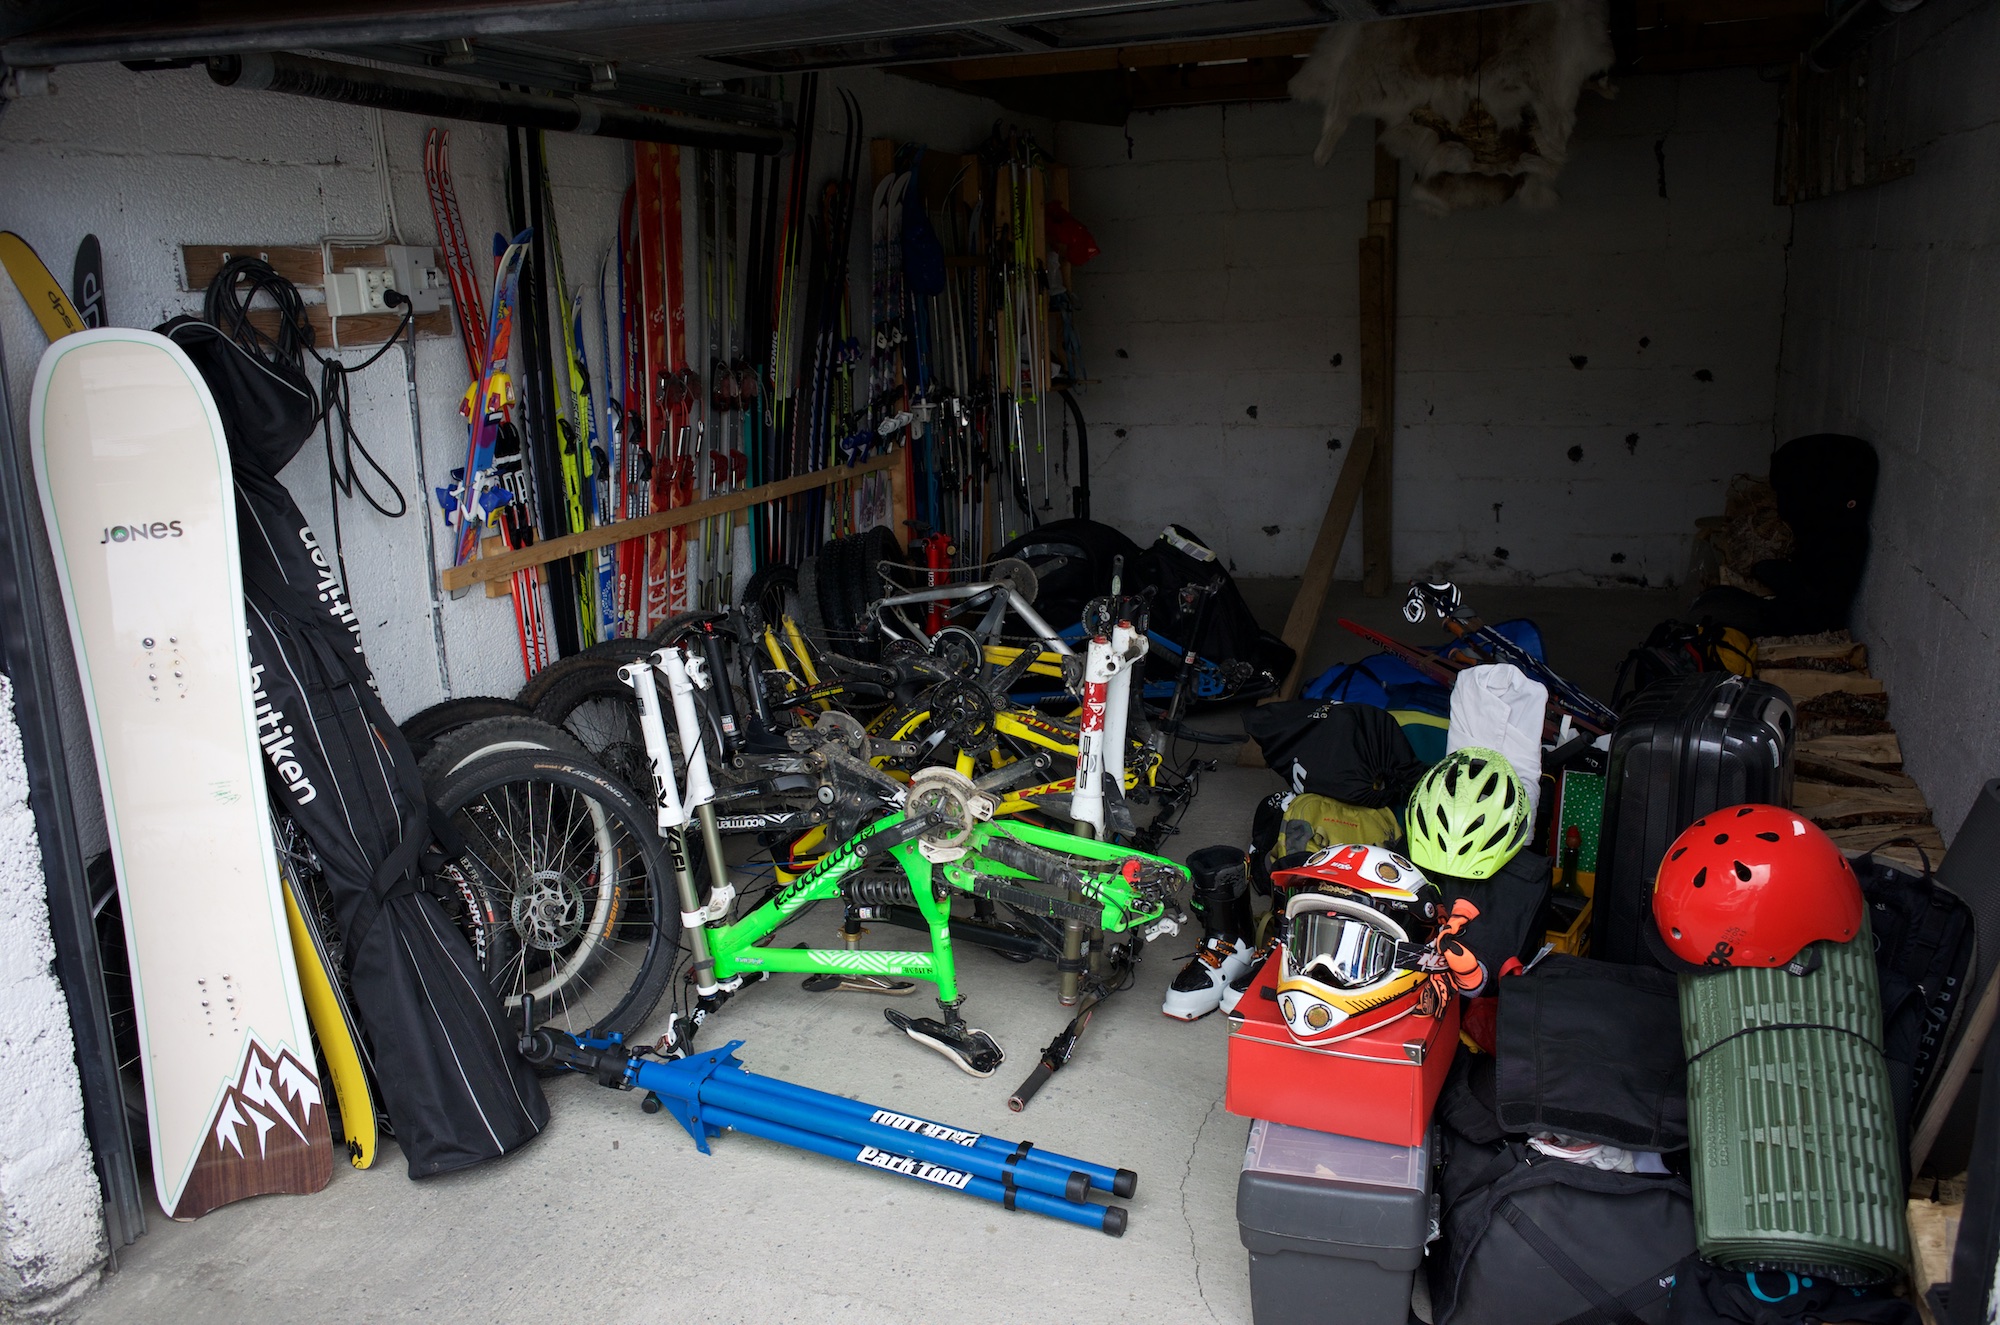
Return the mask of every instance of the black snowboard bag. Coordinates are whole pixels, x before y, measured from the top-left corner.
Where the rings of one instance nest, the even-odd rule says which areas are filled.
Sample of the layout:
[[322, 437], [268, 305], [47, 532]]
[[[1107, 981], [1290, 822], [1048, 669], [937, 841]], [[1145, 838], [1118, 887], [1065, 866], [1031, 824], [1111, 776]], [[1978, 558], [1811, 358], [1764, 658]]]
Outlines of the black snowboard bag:
[[1658, 1325], [1665, 1319], [1676, 1264], [1695, 1252], [1694, 1219], [1689, 1185], [1677, 1176], [1616, 1173], [1544, 1156], [1517, 1141], [1495, 1151], [1447, 1134], [1447, 1157], [1440, 1186], [1443, 1207], [1441, 1244], [1430, 1255], [1433, 1316], [1436, 1325]]
[[1650, 905], [1653, 878], [1669, 844], [1695, 819], [1720, 808], [1751, 802], [1790, 806], [1796, 726], [1792, 703], [1782, 690], [1767, 683], [1726, 673], [1707, 672], [1664, 680], [1637, 694], [1622, 716], [1611, 738], [1594, 904], [1591, 953], [1600, 960], [1654, 965], [1644, 942], [1644, 929], [1652, 924]]
[[[220, 410], [231, 443], [256, 713], [274, 800], [288, 810], [317, 853], [333, 903], [356, 1009], [364, 1028], [382, 1100], [413, 1179], [453, 1171], [509, 1153], [537, 1135], [548, 1121], [547, 1105], [537, 1079], [514, 1052], [517, 1030], [477, 965], [470, 944], [426, 888], [428, 873], [441, 861], [416, 760], [380, 701], [362, 650], [358, 622], [307, 521], [275, 475], [304, 439], [285, 440], [294, 423], [274, 424], [235, 398]], [[218, 398], [238, 379], [257, 376], [255, 360], [207, 324], [181, 318], [160, 329], [188, 352]]]

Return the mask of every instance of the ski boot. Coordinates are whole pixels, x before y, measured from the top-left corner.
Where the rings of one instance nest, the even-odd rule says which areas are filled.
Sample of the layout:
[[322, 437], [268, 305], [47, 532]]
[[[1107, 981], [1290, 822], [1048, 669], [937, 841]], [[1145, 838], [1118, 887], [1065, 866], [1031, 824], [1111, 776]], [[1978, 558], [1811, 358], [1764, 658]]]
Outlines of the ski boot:
[[1165, 994], [1161, 1010], [1166, 1016], [1193, 1022], [1219, 1009], [1232, 982], [1250, 968], [1252, 956], [1247, 860], [1242, 850], [1228, 846], [1209, 846], [1192, 853], [1187, 863], [1193, 878], [1189, 908], [1204, 927], [1205, 935], [1192, 960], [1178, 973]]
[[931, 1018], [912, 1018], [894, 1009], [884, 1008], [885, 1019], [916, 1042], [939, 1053], [969, 1075], [982, 1078], [990, 1076], [1004, 1061], [1004, 1051], [990, 1035], [982, 1030], [966, 1027], [958, 1012], [958, 1004], [939, 1002], [945, 1017], [943, 1021]]
[[1280, 942], [1275, 924], [1271, 933], [1255, 950], [1241, 971], [1231, 979], [1220, 995], [1220, 1008], [1226, 1015], [1235, 1016], [1240, 1002], [1255, 981], [1264, 964], [1270, 958]]

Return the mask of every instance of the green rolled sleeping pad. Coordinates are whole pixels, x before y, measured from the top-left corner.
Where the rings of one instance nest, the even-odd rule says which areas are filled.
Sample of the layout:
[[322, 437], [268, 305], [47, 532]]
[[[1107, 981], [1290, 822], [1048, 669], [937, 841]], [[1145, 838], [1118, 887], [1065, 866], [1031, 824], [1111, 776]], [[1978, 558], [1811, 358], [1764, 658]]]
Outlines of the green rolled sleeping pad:
[[1824, 1276], [1846, 1285], [1879, 1282], [1902, 1273], [1909, 1258], [1904, 1173], [1882, 1040], [1881, 1012], [1871, 933], [1864, 930], [1850, 943], [1820, 942], [1818, 968], [1803, 976], [1772, 969], [1733, 968], [1679, 978], [1683, 1044], [1689, 1058], [1688, 1097], [1692, 1179], [1698, 1251], [1704, 1258], [1737, 1271], [1786, 1271]]

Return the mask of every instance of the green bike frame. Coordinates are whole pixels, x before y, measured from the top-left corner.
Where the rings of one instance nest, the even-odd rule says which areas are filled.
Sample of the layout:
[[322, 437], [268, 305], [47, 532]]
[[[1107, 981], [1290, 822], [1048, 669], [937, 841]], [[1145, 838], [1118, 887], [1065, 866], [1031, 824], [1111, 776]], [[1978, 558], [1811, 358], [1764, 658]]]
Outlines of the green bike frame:
[[[986, 821], [975, 825], [964, 856], [939, 866], [924, 856], [917, 841], [900, 841], [886, 848], [909, 883], [914, 903], [929, 927], [930, 951], [781, 948], [757, 946], [816, 902], [840, 899], [843, 880], [880, 857], [883, 838], [909, 821], [898, 813], [866, 827], [741, 920], [729, 924], [711, 920], [686, 928], [699, 988], [704, 969], [719, 981], [749, 973], [862, 974], [932, 981], [941, 1004], [959, 1001], [950, 930], [951, 903], [956, 895], [976, 896], [983, 885], [1017, 886], [1034, 878], [983, 856], [982, 847], [1001, 837], [1082, 861], [1100, 861], [1114, 868], [1081, 871], [1084, 902], [1097, 908], [1101, 929], [1114, 934], [1158, 919], [1164, 907], [1141, 900], [1118, 867], [1134, 858], [1178, 869], [1164, 858], [1018, 821]], [[682, 888], [684, 914], [700, 912], [683, 842], [670, 836], [670, 848]], [[719, 858], [712, 855], [714, 873], [720, 878]]]

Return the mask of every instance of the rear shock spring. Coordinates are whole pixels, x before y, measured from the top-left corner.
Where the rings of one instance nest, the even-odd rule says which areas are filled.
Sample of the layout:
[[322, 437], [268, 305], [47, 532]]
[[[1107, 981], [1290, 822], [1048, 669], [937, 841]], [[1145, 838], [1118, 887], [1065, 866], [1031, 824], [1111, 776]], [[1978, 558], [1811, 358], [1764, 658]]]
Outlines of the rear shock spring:
[[843, 900], [850, 905], [862, 907], [914, 906], [916, 902], [909, 880], [901, 876], [873, 875], [844, 879], [840, 886]]

